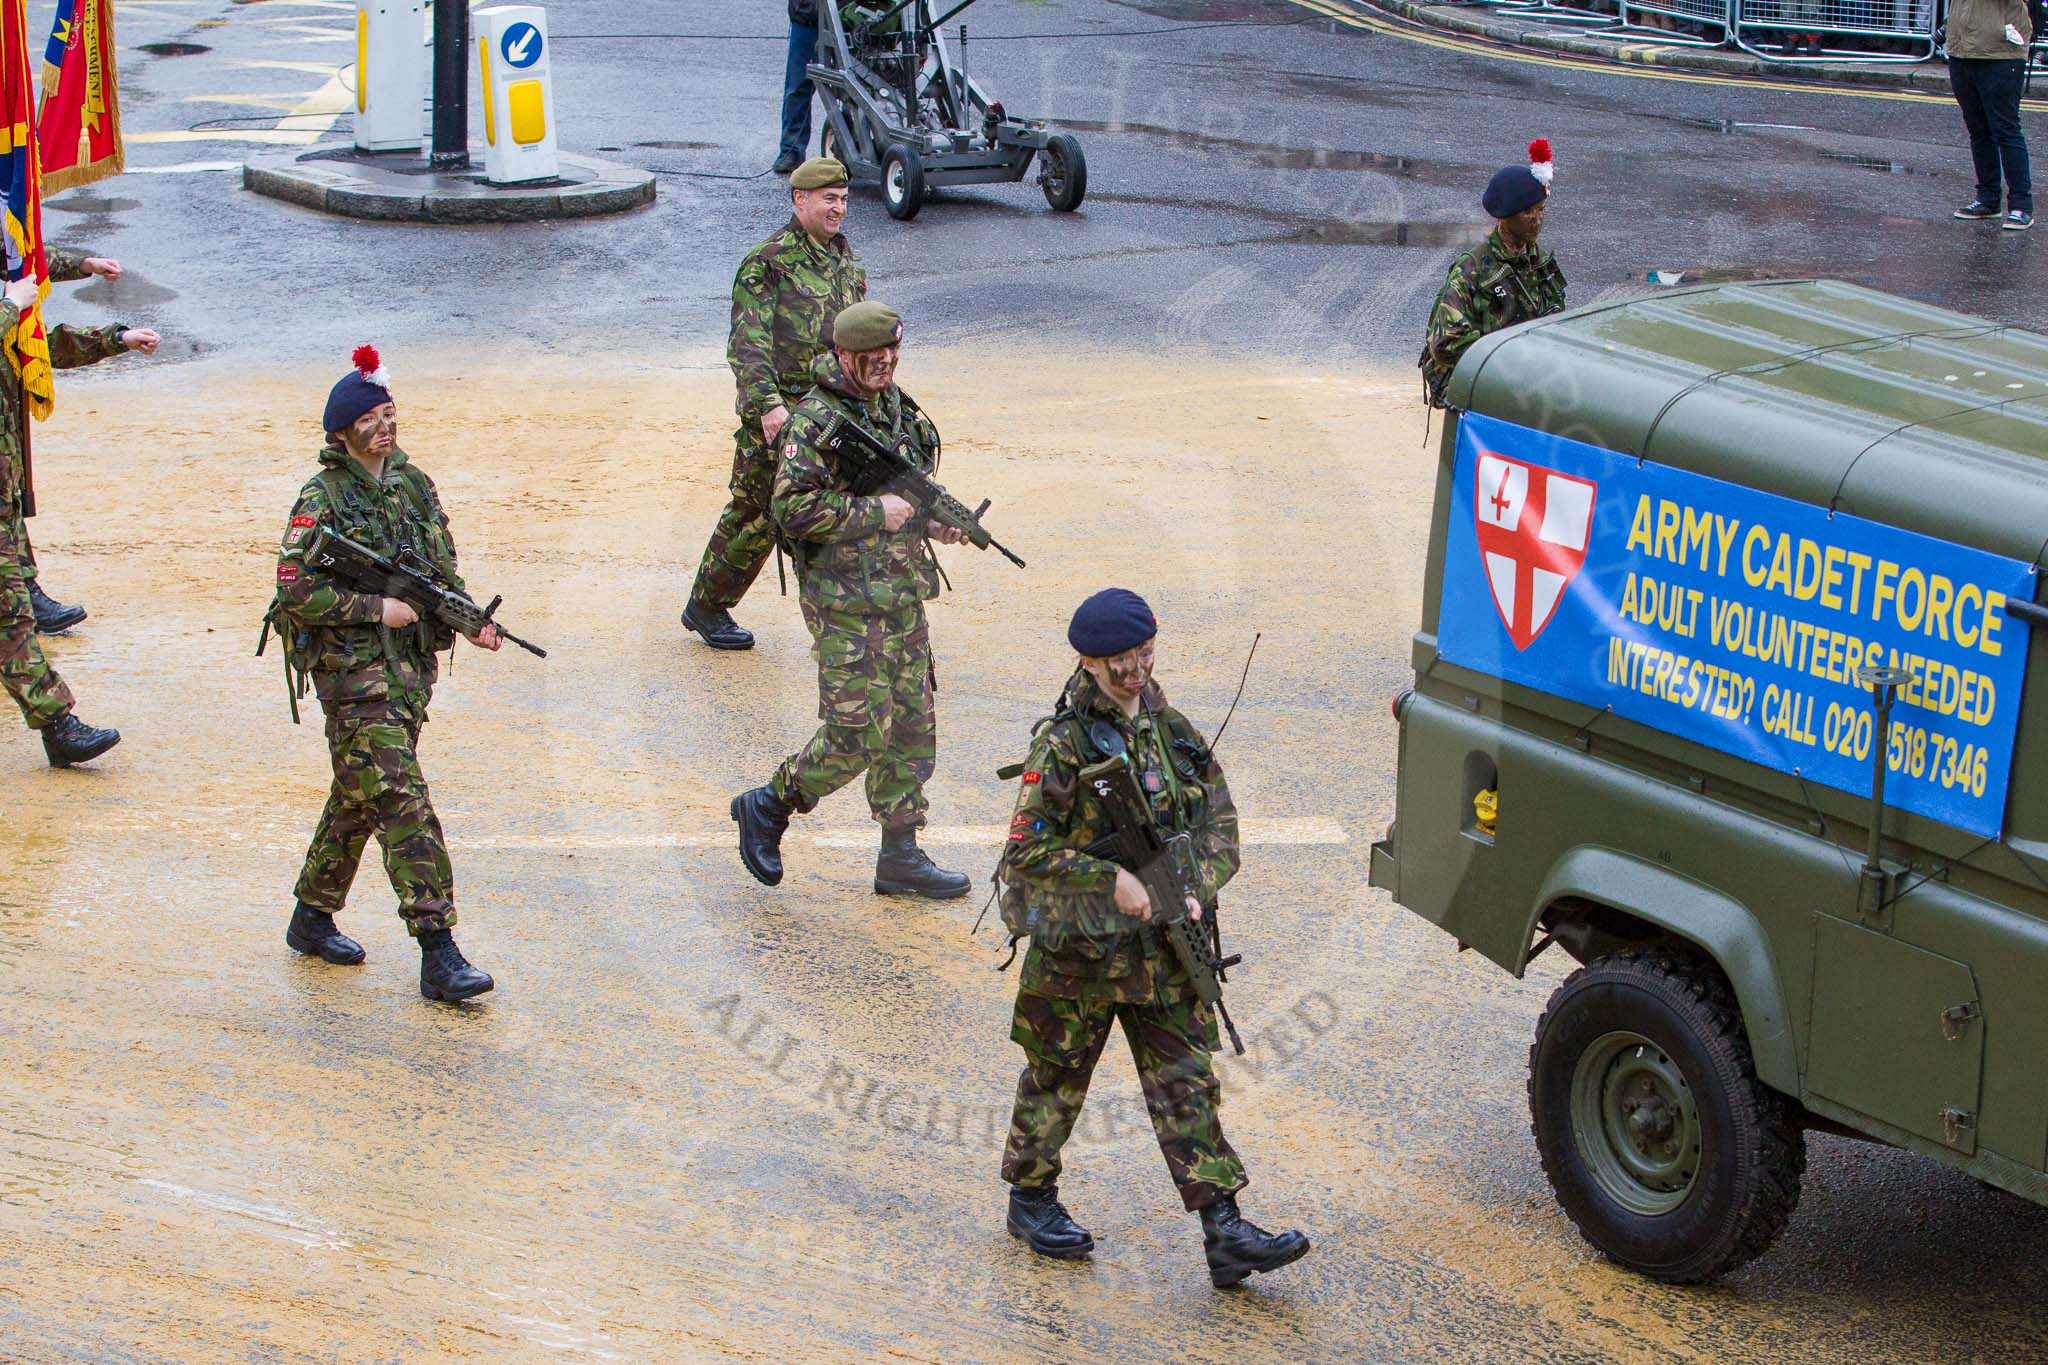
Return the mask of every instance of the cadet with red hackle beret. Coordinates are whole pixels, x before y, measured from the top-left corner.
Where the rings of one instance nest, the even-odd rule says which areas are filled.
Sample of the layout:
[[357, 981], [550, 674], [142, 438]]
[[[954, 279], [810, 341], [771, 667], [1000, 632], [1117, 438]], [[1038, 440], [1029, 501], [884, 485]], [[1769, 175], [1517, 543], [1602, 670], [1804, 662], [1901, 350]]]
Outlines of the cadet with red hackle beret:
[[1493, 176], [1482, 197], [1482, 208], [1497, 224], [1482, 244], [1461, 254], [1453, 263], [1434, 304], [1420, 361], [1428, 404], [1440, 407], [1459, 358], [1482, 336], [1565, 309], [1566, 279], [1551, 253], [1537, 245], [1554, 174], [1553, 152], [1547, 138], [1530, 142], [1528, 164], [1505, 167]]
[[[285, 941], [295, 950], [341, 966], [362, 963], [365, 950], [335, 926], [368, 841], [376, 838], [404, 921], [421, 948], [420, 992], [429, 999], [457, 1002], [493, 989], [493, 979], [467, 962], [451, 935], [456, 916], [447, 846], [418, 762], [417, 742], [437, 672], [436, 651], [453, 647], [453, 633], [398, 599], [357, 591], [325, 574], [307, 554], [323, 526], [388, 558], [409, 545], [460, 589], [453, 537], [433, 483], [397, 444], [397, 414], [388, 375], [374, 347], [357, 348], [352, 369], [333, 385], [321, 414], [320, 469], [303, 487], [288, 519], [276, 565], [276, 592], [267, 620], [281, 635], [294, 705], [309, 683], [322, 707], [334, 778], [300, 875]], [[496, 626], [485, 626], [471, 642], [491, 651], [501, 646]]]

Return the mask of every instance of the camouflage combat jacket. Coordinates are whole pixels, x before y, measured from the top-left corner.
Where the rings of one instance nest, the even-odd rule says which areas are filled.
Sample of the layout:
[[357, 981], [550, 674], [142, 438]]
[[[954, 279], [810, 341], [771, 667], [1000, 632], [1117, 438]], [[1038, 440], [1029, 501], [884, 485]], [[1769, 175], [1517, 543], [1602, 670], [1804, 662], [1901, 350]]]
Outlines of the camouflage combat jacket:
[[323, 524], [385, 556], [395, 555], [403, 541], [441, 566], [458, 587], [455, 546], [433, 482], [394, 447], [378, 481], [344, 450], [323, 446], [319, 452], [322, 469], [304, 485], [292, 510], [278, 557], [274, 623], [283, 637], [290, 666], [308, 676], [318, 698], [345, 718], [378, 718], [391, 702], [422, 708], [437, 677], [436, 650], [451, 647], [454, 635], [438, 622], [423, 620], [410, 627], [389, 630], [381, 625], [381, 597], [343, 586], [303, 562], [316, 527]]
[[1104, 724], [1120, 737], [1162, 830], [1192, 832], [1203, 883], [1202, 903], [1213, 913], [1217, 894], [1240, 867], [1238, 819], [1222, 772], [1205, 741], [1186, 718], [1169, 706], [1155, 681], [1143, 695], [1138, 715], [1128, 717], [1084, 671], [1068, 683], [1061, 710], [1037, 728], [999, 872], [1007, 922], [1018, 896], [1034, 925], [1022, 975], [1022, 988], [1050, 996], [1140, 1003], [1192, 987], [1160, 932], [1116, 909], [1113, 896], [1118, 864], [1085, 851], [1111, 830], [1100, 802], [1077, 781], [1079, 772], [1108, 755], [1092, 736]]
[[779, 405], [792, 407], [811, 385], [810, 368], [813, 359], [829, 349], [829, 325], [838, 312], [866, 298], [866, 275], [842, 233], [821, 245], [793, 218], [787, 226], [748, 253], [734, 278], [728, 360], [737, 382], [736, 411], [751, 422]]
[[1522, 254], [1511, 254], [1496, 229], [1480, 246], [1462, 253], [1453, 263], [1434, 304], [1420, 361], [1428, 403], [1439, 408], [1452, 373], [1465, 351], [1480, 337], [1525, 321], [1561, 312], [1565, 306], [1566, 279], [1551, 253], [1535, 245]]
[[[66, 324], [48, 325], [46, 316], [46, 334], [53, 369], [80, 368], [126, 352], [119, 335], [127, 328], [118, 323], [95, 328], [78, 328]], [[25, 419], [19, 373], [8, 374], [0, 384], [0, 459], [20, 461], [22, 423]], [[54, 246], [47, 248], [46, 261], [50, 280], [60, 282], [85, 278], [83, 255]], [[13, 305], [0, 299], [0, 334], [13, 330], [21, 315]]]
[[827, 352], [813, 363], [814, 387], [795, 407], [779, 438], [780, 452], [771, 505], [772, 520], [797, 557], [800, 597], [810, 609], [844, 615], [870, 615], [897, 612], [930, 599], [938, 592], [937, 571], [922, 519], [914, 516], [896, 533], [887, 533], [879, 496], [857, 496], [846, 490], [831, 457], [817, 450], [812, 443], [836, 413], [844, 413], [890, 442], [908, 432], [923, 455], [927, 470], [935, 470], [940, 446], [937, 431], [913, 401], [895, 385], [870, 400], [850, 396], [836, 355]]

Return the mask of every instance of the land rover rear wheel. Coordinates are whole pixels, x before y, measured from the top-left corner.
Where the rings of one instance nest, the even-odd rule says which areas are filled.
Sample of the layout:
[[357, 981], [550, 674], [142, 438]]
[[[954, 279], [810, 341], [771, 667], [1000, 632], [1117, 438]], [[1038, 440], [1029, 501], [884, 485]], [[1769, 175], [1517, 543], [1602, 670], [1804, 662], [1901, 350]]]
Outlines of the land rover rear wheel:
[[1758, 1080], [1732, 990], [1710, 961], [1672, 948], [1628, 950], [1594, 962], [1570, 976], [1551, 997], [1531, 1048], [1529, 1090], [1534, 1134], [1546, 1173], [1563, 1209], [1593, 1246], [1622, 1265], [1668, 1283], [1691, 1283], [1714, 1279], [1762, 1253], [1783, 1229], [1798, 1198], [1805, 1161], [1803, 1135], [1790, 1102]]

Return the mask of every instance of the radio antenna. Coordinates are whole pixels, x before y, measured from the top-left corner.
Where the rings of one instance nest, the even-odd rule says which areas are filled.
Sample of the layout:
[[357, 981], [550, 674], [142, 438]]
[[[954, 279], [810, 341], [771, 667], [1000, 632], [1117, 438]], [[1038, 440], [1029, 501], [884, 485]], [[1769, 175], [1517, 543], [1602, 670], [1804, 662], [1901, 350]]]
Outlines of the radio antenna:
[[1212, 753], [1218, 746], [1235, 712], [1244, 692], [1251, 664], [1263, 632], [1255, 632], [1254, 640], [1247, 655], [1239, 685], [1230, 707], [1223, 722], [1209, 746]]

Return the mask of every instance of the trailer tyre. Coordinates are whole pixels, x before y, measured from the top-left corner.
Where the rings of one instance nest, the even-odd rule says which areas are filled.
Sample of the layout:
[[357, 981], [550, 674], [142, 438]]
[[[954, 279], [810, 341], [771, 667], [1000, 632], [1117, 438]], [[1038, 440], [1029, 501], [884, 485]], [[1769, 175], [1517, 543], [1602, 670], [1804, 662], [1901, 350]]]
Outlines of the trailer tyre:
[[886, 208], [891, 217], [906, 222], [915, 217], [923, 205], [926, 191], [922, 162], [915, 150], [901, 143], [890, 145], [884, 153], [881, 170], [881, 186]]
[[1805, 1161], [1804, 1137], [1791, 1103], [1758, 1080], [1733, 992], [1712, 962], [1674, 947], [1628, 950], [1596, 961], [1570, 976], [1553, 994], [1531, 1047], [1529, 1089], [1533, 1131], [1546, 1174], [1563, 1209], [1587, 1239], [1608, 1258], [1657, 1280], [1689, 1284], [1713, 1279], [1760, 1255], [1783, 1230], [1797, 1202]]
[[1087, 187], [1087, 171], [1085, 158], [1080, 143], [1072, 135], [1061, 133], [1052, 136], [1040, 154], [1040, 183], [1048, 204], [1056, 211], [1067, 212], [1075, 209], [1082, 203]]

